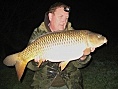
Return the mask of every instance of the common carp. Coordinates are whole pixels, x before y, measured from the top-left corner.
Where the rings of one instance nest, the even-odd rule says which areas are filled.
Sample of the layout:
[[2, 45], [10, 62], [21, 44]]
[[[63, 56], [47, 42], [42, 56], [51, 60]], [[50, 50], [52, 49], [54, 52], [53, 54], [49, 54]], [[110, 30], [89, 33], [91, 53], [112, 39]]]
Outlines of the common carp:
[[102, 46], [105, 43], [107, 43], [107, 41], [106, 37], [105, 37], [100, 34], [87, 30], [73, 30], [69, 31], [55, 32], [48, 33], [44, 35], [42, 35], [29, 45], [22, 51], [8, 56], [3, 60], [3, 63], [8, 66], [13, 66], [15, 65], [18, 77], [19, 82], [22, 76], [26, 66], [28, 62], [32, 60], [37, 58], [40, 59], [39, 62], [39, 67], [42, 62], [48, 60], [52, 62], [60, 62], [59, 66], [59, 68], [60, 66], [62, 71], [70, 61], [78, 59], [83, 56], [84, 52], [86, 49], [95, 48]]

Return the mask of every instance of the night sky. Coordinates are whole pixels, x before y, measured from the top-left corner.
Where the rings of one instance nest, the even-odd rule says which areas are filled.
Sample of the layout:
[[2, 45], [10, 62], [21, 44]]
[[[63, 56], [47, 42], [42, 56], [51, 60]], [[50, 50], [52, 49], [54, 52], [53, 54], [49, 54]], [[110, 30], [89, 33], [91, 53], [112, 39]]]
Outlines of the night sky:
[[118, 44], [117, 39], [118, 41], [116, 25], [117, 26], [118, 25], [117, 22], [118, 19], [117, 18], [118, 14], [116, 14], [117, 8], [116, 2], [104, 0], [0, 0], [0, 41], [1, 57], [3, 57], [9, 54], [20, 51], [26, 47], [31, 34], [35, 28], [39, 26], [43, 21], [45, 12], [49, 10], [47, 9], [54, 3], [58, 1], [62, 2], [70, 6], [71, 8], [70, 16], [69, 20], [72, 24], [72, 27], [77, 30], [82, 29], [86, 29], [103, 34], [105, 36], [108, 38], [108, 46], [115, 46]]

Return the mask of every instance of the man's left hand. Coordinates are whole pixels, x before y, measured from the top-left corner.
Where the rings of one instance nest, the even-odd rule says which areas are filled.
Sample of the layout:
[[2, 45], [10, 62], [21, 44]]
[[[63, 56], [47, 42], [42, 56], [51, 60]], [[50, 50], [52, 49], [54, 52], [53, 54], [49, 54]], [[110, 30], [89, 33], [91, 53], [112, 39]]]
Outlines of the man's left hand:
[[79, 59], [81, 60], [85, 60], [87, 56], [88, 55], [92, 52], [96, 51], [95, 50], [95, 48], [86, 48], [83, 53], [83, 56]]

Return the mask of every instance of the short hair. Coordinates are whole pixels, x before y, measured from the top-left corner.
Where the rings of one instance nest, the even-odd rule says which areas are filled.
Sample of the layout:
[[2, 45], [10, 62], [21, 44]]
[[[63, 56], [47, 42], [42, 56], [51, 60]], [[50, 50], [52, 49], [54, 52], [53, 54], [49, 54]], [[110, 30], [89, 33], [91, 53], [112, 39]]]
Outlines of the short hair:
[[49, 13], [54, 13], [56, 9], [60, 7], [64, 7], [64, 11], [69, 12], [70, 12], [70, 7], [64, 4], [65, 3], [58, 2], [52, 5], [51, 6], [49, 9]]

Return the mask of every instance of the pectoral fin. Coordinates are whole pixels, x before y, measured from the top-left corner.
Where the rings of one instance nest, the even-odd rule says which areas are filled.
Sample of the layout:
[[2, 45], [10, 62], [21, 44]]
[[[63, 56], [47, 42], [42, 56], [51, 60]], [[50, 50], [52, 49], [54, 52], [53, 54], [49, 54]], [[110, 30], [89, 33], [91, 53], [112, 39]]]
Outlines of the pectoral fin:
[[87, 55], [90, 54], [91, 50], [91, 48], [87, 48], [83, 51], [83, 55]]
[[61, 71], [66, 67], [69, 62], [70, 61], [63, 61], [65, 62], [61, 62], [59, 65], [60, 68], [61, 66]]

